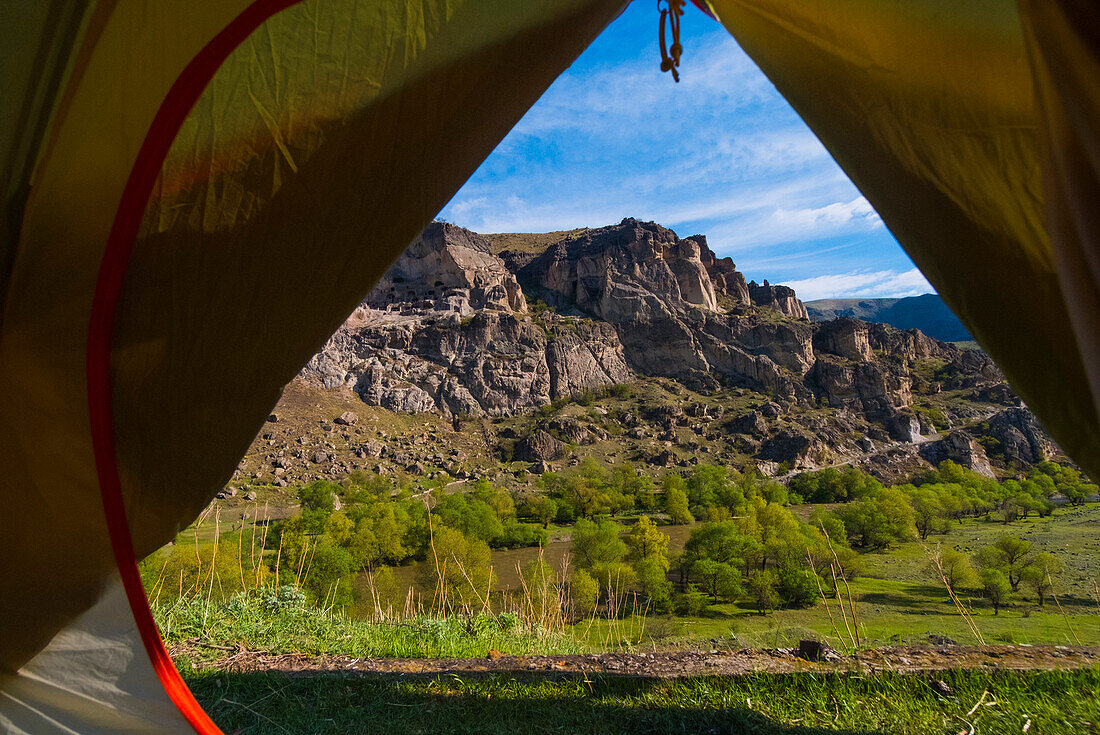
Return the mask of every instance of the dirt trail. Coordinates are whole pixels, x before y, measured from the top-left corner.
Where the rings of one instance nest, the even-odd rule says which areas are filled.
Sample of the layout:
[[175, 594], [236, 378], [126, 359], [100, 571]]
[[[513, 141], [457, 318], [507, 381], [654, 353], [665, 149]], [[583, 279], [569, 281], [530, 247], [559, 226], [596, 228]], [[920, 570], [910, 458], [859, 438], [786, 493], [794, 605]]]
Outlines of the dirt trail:
[[883, 672], [916, 673], [959, 669], [992, 670], [1035, 670], [1074, 669], [1100, 665], [1100, 646], [1004, 645], [980, 646], [894, 646], [859, 652], [858, 657], [829, 652], [825, 661], [815, 662], [800, 659], [792, 649], [626, 653], [538, 656], [507, 656], [491, 650], [483, 659], [418, 659], [356, 658], [334, 655], [279, 654], [209, 645], [193, 640], [171, 646], [172, 658], [184, 656], [205, 661], [206, 666], [236, 672], [276, 671], [294, 675], [340, 672], [355, 675], [410, 675], [415, 676], [520, 674], [540, 676], [576, 676], [599, 675], [667, 678], [706, 676], [733, 676], [757, 673], [834, 672], [872, 673]]

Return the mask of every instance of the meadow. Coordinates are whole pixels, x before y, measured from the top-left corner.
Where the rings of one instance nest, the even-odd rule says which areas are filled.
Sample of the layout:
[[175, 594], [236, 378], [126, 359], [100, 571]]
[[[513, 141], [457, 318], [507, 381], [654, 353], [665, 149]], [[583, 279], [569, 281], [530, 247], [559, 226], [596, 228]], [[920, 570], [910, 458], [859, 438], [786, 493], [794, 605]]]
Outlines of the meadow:
[[508, 676], [487, 677], [356, 677], [338, 674], [291, 678], [279, 673], [235, 674], [211, 670], [191, 672], [186, 679], [199, 700], [224, 731], [251, 735], [379, 733], [620, 733], [753, 733], [757, 735], [810, 735], [814, 733], [889, 733], [900, 735], [1031, 732], [1055, 735], [1100, 732], [1100, 669], [1069, 672], [992, 672], [946, 671], [935, 677], [949, 694], [940, 694], [926, 677], [884, 674], [871, 677], [801, 674], [671, 680], [613, 677], [553, 680]]

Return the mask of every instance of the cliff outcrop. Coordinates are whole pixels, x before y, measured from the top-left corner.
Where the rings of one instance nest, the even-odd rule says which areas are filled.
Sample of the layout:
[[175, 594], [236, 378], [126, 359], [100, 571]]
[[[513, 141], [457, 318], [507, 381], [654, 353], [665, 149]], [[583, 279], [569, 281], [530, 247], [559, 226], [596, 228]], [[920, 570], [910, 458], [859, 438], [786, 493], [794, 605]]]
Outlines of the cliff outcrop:
[[[613, 226], [536, 236], [484, 236], [443, 222], [429, 225], [303, 371], [298, 380], [320, 390], [353, 392], [363, 403], [396, 413], [434, 415], [458, 425], [467, 418], [517, 419], [516, 428], [485, 430], [484, 445], [499, 455], [535, 462], [540, 473], [577, 448], [617, 443], [611, 454], [668, 467], [699, 461], [755, 462], [767, 473], [854, 461], [884, 477], [938, 458], [951, 458], [989, 473], [990, 461], [1028, 465], [1058, 452], [985, 354], [937, 341], [916, 330], [899, 330], [850, 318], [811, 323], [793, 289], [747, 281], [729, 258], [717, 258], [702, 235], [682, 238], [658, 224], [627, 219]], [[665, 396], [696, 396], [694, 405], [650, 405], [639, 399], [615, 416], [559, 415], [556, 408], [580, 396], [606, 395], [625, 382]], [[417, 444], [381, 451], [377, 438], [335, 468], [432, 465], [434, 454], [417, 459]], [[332, 435], [317, 451], [336, 457]], [[298, 436], [296, 453], [308, 452], [310, 439]], [[510, 244], [494, 251], [496, 237]]]

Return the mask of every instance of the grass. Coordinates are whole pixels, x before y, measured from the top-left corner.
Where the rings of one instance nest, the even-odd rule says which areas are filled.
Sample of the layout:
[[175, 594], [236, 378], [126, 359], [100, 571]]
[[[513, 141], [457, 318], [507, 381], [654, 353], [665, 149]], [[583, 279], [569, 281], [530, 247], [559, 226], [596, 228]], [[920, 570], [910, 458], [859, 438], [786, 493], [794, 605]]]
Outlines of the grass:
[[211, 670], [195, 670], [185, 676], [198, 699], [225, 732], [252, 735], [292, 733], [579, 733], [743, 733], [797, 735], [828, 732], [918, 734], [945, 733], [1100, 733], [1100, 669], [1033, 673], [951, 671], [937, 675], [953, 692], [946, 697], [934, 691], [927, 677], [883, 674], [872, 677], [830, 674], [749, 675], [744, 677], [667, 680], [602, 676], [578, 679], [550, 680], [503, 675], [486, 678], [440, 677], [427, 678], [361, 677], [334, 674], [291, 678], [276, 673], [232, 674]]
[[[294, 604], [273, 608], [265, 603], [261, 590], [245, 595], [240, 595], [225, 603], [209, 603], [201, 598], [185, 598], [170, 604], [156, 604], [151, 608], [167, 645], [192, 642], [211, 645], [236, 644], [273, 653], [337, 654], [358, 657], [464, 658], [485, 656], [490, 649], [516, 654], [581, 652], [581, 645], [572, 636], [525, 625], [506, 615], [436, 618], [420, 616], [389, 622], [367, 622], [302, 604]], [[209, 659], [215, 658], [219, 649], [210, 648]]]

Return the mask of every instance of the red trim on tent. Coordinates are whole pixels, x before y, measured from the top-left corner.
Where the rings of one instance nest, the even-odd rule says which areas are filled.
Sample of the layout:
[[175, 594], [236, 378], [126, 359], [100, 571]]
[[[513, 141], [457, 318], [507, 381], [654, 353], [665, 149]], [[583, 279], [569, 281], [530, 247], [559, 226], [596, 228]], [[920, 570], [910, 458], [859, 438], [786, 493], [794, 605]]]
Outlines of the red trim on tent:
[[701, 11], [705, 14], [712, 19], [717, 20], [716, 16], [712, 12], [705, 1], [706, 0], [691, 0], [694, 5]]
[[113, 435], [110, 353], [115, 316], [130, 256], [150, 195], [174, 138], [196, 101], [229, 54], [268, 18], [301, 0], [256, 0], [210, 41], [185, 68], [167, 93], [148, 131], [125, 186], [100, 265], [90, 319], [86, 352], [86, 370], [90, 419], [94, 453], [107, 525], [114, 553], [134, 619], [151, 662], [166, 693], [199, 735], [222, 735], [193, 696], [169, 658], [148, 605], [140, 577], [123, 499]]

